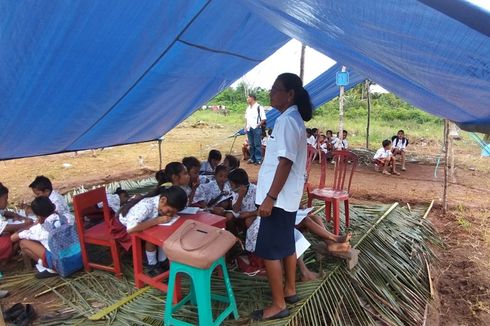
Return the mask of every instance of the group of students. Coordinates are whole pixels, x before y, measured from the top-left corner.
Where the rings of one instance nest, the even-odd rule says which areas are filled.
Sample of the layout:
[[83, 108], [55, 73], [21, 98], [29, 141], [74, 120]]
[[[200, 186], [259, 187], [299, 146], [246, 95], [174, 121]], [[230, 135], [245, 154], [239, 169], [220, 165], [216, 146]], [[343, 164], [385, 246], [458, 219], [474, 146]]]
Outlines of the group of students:
[[336, 150], [347, 150], [349, 147], [349, 143], [347, 139], [348, 135], [348, 131], [344, 129], [340, 138], [338, 132], [334, 135], [332, 130], [328, 130], [324, 133], [316, 128], [306, 128], [307, 142], [308, 148], [314, 149], [318, 153], [317, 157], [320, 157], [320, 154], [324, 154], [327, 159], [332, 159], [332, 152]]
[[396, 157], [399, 156], [401, 157], [401, 170], [406, 172], [406, 156], [405, 158], [406, 151], [409, 141], [405, 136], [404, 130], [399, 130], [395, 136], [393, 136], [391, 140], [387, 139], [383, 140], [382, 147], [378, 149], [373, 158], [375, 166], [375, 170], [379, 172], [380, 170], [383, 174], [390, 175], [392, 174], [399, 175], [401, 174], [396, 170]]

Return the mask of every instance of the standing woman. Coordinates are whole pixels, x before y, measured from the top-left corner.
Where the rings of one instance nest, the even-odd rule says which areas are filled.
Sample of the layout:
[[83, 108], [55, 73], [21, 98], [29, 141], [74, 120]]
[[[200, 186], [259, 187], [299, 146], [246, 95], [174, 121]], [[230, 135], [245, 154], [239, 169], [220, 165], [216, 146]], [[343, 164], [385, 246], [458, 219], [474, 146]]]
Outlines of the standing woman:
[[[303, 121], [309, 121], [312, 116], [312, 106], [309, 95], [303, 87], [302, 81], [296, 74], [285, 73], [278, 76], [272, 87], [270, 94], [271, 106], [277, 109], [282, 114], [277, 118], [272, 134], [269, 139], [265, 158], [259, 172], [256, 197], [256, 204], [260, 206], [257, 212], [261, 219], [256, 245], [255, 254], [264, 259], [268, 279], [272, 292], [272, 305], [261, 310], [254, 311], [251, 317], [255, 320], [267, 320], [287, 317], [289, 313], [285, 303], [295, 304], [299, 299], [296, 293], [295, 281], [297, 256], [296, 258], [294, 232], [296, 215], [302, 195], [305, 181], [305, 171], [307, 156], [306, 129]], [[286, 282], [283, 282], [283, 267], [285, 271]]]

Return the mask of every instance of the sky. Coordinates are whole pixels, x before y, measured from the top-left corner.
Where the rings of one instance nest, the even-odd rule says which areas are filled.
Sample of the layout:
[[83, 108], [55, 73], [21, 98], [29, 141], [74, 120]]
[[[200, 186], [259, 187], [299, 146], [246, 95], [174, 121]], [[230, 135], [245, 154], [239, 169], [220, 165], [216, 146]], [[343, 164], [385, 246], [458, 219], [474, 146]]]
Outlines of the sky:
[[[286, 72], [291, 72], [299, 75], [300, 66], [301, 44], [299, 41], [293, 39], [287, 43], [268, 58], [262, 62], [234, 83], [232, 86], [236, 87], [242, 80], [252, 87], [261, 87], [266, 89], [270, 89], [276, 77], [280, 74]], [[335, 64], [334, 60], [311, 48], [307, 47], [305, 53], [305, 67], [304, 84], [307, 84]]]

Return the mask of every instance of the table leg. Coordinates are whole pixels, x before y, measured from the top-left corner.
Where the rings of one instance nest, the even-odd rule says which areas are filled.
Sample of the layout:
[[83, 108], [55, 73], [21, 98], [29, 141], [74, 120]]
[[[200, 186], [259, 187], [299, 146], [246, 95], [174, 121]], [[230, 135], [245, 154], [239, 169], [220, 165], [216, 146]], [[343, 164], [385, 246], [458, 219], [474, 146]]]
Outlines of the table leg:
[[132, 236], [133, 263], [134, 276], [135, 286], [137, 288], [141, 288], [144, 286], [144, 282], [140, 279], [140, 275], [143, 274], [143, 270], [142, 249], [142, 242], [140, 238], [136, 236]]

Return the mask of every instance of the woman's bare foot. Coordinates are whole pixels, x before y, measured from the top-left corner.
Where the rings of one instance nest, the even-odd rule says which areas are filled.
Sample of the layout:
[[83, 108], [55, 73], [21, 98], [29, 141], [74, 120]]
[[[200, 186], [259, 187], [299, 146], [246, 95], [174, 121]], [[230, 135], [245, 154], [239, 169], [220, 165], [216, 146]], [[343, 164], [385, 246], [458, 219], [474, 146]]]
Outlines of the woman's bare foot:
[[333, 252], [346, 252], [350, 250], [351, 249], [351, 245], [350, 244], [346, 242], [347, 243], [330, 243], [327, 245], [328, 251]]
[[336, 242], [339, 243], [346, 243], [350, 241], [352, 237], [352, 233], [350, 232], [342, 236], [337, 236]]
[[320, 274], [318, 273], [313, 272], [308, 270], [308, 272], [302, 273], [301, 276], [301, 281], [304, 282], [316, 280], [320, 277]]

